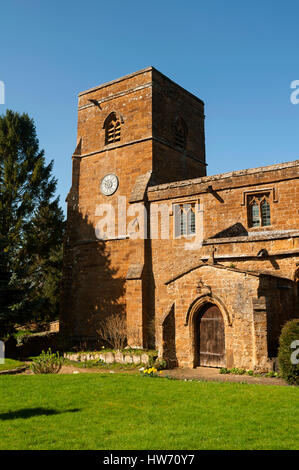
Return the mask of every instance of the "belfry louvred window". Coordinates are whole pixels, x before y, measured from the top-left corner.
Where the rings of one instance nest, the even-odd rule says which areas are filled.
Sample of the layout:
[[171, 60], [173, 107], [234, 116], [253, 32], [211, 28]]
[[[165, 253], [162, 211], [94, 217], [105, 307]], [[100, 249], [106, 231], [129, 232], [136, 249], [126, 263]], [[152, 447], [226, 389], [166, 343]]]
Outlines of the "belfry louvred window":
[[187, 136], [187, 128], [185, 123], [183, 119], [181, 118], [180, 118], [176, 120], [175, 125], [174, 131], [175, 133], [175, 145], [181, 150], [185, 150], [186, 146]]
[[104, 124], [105, 130], [105, 145], [116, 142], [120, 141], [121, 137], [121, 124], [120, 120], [116, 115], [116, 113], [112, 112], [106, 119]]
[[271, 218], [270, 207], [269, 194], [256, 194], [249, 197], [248, 202], [248, 206], [249, 226], [253, 227], [270, 226], [271, 224]]

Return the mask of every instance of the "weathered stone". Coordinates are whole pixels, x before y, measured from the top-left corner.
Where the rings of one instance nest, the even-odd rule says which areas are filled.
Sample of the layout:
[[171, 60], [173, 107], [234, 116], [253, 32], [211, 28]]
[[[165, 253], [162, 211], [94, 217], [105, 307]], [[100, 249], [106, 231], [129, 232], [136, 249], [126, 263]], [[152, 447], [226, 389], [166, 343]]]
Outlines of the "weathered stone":
[[132, 356], [133, 362], [135, 364], [140, 364], [141, 360], [140, 355], [136, 355], [136, 354]]
[[141, 357], [141, 363], [146, 364], [148, 364], [149, 360], [149, 356], [146, 354], [142, 354]]
[[[151, 67], [123, 78], [80, 93], [78, 113], [78, 142], [73, 158], [73, 173], [72, 186], [68, 196], [67, 234], [64, 251], [63, 297], [60, 328], [64, 335], [87, 341], [96, 340], [99, 321], [119, 312], [126, 314], [129, 346], [157, 348], [170, 365], [193, 367], [196, 363], [201, 325], [199, 319], [209, 304], [218, 307], [224, 322], [226, 366], [251, 369], [268, 367], [268, 357], [275, 357], [281, 327], [288, 319], [298, 315], [298, 297], [296, 288], [299, 279], [299, 161], [206, 176], [203, 102]], [[151, 239], [129, 238], [132, 228], [122, 226], [118, 214], [121, 200], [127, 212], [133, 209], [136, 202], [145, 206], [148, 214], [158, 203], [169, 207], [168, 224], [158, 218], [147, 223], [148, 234], [157, 232], [158, 236]], [[174, 229], [175, 205], [179, 204], [195, 203], [197, 238], [177, 237]], [[110, 202], [116, 213], [116, 230], [105, 241], [97, 240], [95, 232], [99, 219], [97, 207]], [[254, 227], [250, 219], [251, 197], [266, 198], [269, 204], [271, 225]], [[117, 174], [120, 186], [112, 196], [104, 196], [99, 189], [104, 175]], [[112, 112], [120, 124], [120, 139], [107, 144], [105, 124]], [[166, 230], [169, 222], [169, 237], [162, 237]], [[136, 222], [134, 212], [129, 221]], [[141, 356], [141, 362], [147, 362], [148, 358]]]
[[124, 356], [122, 352], [118, 351], [117, 351], [114, 356], [115, 356], [115, 362], [118, 363], [123, 363], [124, 361]]
[[105, 354], [105, 362], [109, 364], [111, 364], [115, 362], [115, 358], [113, 353], [112, 352], [108, 352], [106, 353]]
[[133, 363], [133, 359], [132, 355], [127, 355], [129, 354], [125, 355], [124, 356], [124, 363], [131, 364], [129, 363]]

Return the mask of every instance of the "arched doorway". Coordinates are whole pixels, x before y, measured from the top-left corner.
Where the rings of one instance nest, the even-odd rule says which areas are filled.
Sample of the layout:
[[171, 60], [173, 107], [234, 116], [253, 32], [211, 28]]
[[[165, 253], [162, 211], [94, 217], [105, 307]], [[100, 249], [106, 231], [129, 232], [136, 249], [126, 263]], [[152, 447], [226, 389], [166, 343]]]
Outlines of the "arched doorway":
[[196, 366], [219, 367], [225, 367], [226, 363], [225, 358], [225, 328], [222, 315], [218, 307], [211, 303], [207, 303], [201, 308], [200, 308], [195, 316], [194, 327], [195, 358], [194, 365]]

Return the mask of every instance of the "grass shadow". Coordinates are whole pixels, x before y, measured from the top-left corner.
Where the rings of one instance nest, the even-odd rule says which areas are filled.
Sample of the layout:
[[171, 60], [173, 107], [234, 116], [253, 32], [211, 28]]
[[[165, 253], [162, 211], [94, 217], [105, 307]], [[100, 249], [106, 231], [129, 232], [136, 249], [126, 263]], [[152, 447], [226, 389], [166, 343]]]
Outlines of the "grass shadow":
[[35, 408], [27, 408], [0, 414], [0, 420], [2, 420], [25, 419], [30, 418], [36, 416], [40, 416], [44, 415], [45, 416], [62, 414], [63, 413], [72, 413], [80, 411], [80, 409], [76, 408], [63, 411], [59, 411], [54, 409], [49, 409], [38, 407]]

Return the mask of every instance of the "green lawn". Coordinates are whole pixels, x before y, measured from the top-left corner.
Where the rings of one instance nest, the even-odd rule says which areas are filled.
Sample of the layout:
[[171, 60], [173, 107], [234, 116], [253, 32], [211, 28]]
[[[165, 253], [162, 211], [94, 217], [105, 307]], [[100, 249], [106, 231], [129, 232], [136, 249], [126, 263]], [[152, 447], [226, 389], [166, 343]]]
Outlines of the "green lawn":
[[299, 388], [208, 382], [188, 382], [121, 374], [81, 374], [74, 375], [0, 376], [0, 449], [167, 449], [299, 449]]
[[5, 370], [9, 370], [18, 368], [25, 365], [23, 362], [18, 361], [11, 359], [7, 359], [6, 357], [4, 364], [0, 364], [0, 372]]

